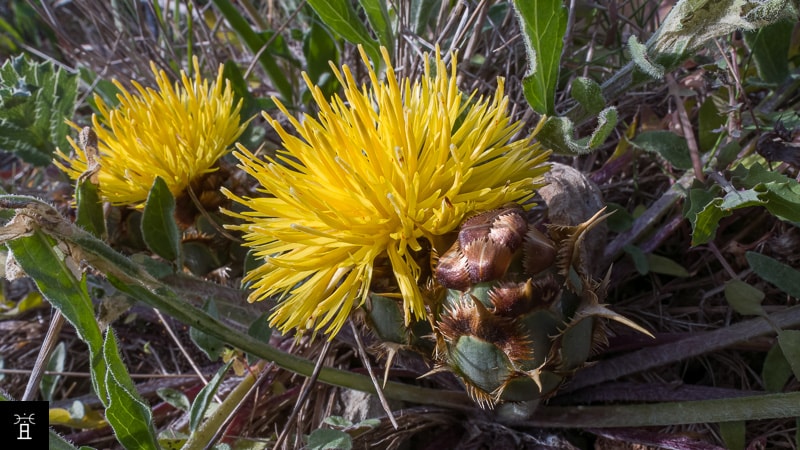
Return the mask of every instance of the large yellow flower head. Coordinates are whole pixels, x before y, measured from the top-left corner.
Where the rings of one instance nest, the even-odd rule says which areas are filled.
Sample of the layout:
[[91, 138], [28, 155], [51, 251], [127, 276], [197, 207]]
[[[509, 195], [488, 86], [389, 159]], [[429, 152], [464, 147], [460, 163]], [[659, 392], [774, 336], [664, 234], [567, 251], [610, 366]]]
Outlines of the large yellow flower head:
[[64, 162], [54, 162], [72, 178], [77, 179], [96, 163], [100, 163], [97, 178], [103, 199], [117, 205], [141, 205], [146, 199], [156, 177], [162, 177], [174, 195], [178, 195], [197, 177], [215, 170], [214, 164], [224, 155], [247, 126], [240, 119], [241, 102], [234, 104], [233, 92], [228, 82], [224, 82], [220, 65], [216, 80], [211, 84], [200, 76], [197, 58], [193, 62], [195, 75], [191, 80], [182, 70], [180, 83], [172, 85], [166, 73], [151, 63], [151, 68], [156, 77], [157, 89], [145, 88], [133, 80], [136, 94], [129, 93], [116, 79], [114, 83], [120, 91], [118, 107], [111, 109], [99, 96], [95, 96], [99, 117], [93, 114], [92, 123], [98, 138], [99, 154], [94, 162], [74, 140], [69, 140], [77, 157], [67, 163], [68, 157], [59, 150], [58, 155]]
[[[331, 102], [304, 76], [320, 111], [315, 118], [307, 115], [301, 121], [293, 118], [280, 102], [276, 102], [296, 130], [297, 137], [265, 114], [283, 141], [276, 157], [263, 161], [240, 145], [235, 153], [245, 171], [257, 179], [267, 197], [241, 198], [225, 190], [225, 194], [243, 205], [246, 211], [230, 214], [244, 220], [231, 228], [243, 231], [246, 242], [265, 263], [247, 274], [244, 281], [252, 281], [251, 302], [276, 295], [279, 304], [269, 319], [282, 330], [322, 330], [332, 337], [342, 326], [353, 309], [366, 301], [377, 261], [389, 261], [403, 300], [406, 320], [425, 318], [425, 306], [419, 286], [421, 268], [413, 257], [430, 241], [457, 228], [466, 216], [511, 202], [528, 200], [541, 184], [548, 153], [528, 139], [508, 142], [522, 125], [509, 119], [502, 78], [492, 99], [465, 97], [457, 87], [455, 54], [449, 71], [438, 53], [432, 68], [427, 60], [421, 81], [398, 80], [391, 66], [382, 81], [369, 69], [369, 84], [359, 87], [347, 65], [335, 74], [344, 88], [344, 100], [336, 95]], [[384, 48], [383, 58], [389, 67], [389, 56]], [[361, 56], [369, 68], [368, 59], [362, 49]]]

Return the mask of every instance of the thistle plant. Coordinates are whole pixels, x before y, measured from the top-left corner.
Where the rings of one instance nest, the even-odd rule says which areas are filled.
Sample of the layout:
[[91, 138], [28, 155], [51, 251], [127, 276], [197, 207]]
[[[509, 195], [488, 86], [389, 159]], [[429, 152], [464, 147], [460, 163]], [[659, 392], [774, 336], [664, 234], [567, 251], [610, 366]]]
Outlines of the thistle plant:
[[[210, 83], [200, 75], [197, 58], [193, 60], [195, 77], [191, 78], [182, 70], [180, 83], [172, 84], [166, 73], [150, 64], [157, 81], [157, 89], [146, 88], [131, 80], [136, 92], [129, 92], [118, 80], [113, 81], [120, 92], [118, 96], [119, 106], [112, 108], [99, 96], [94, 96], [100, 116], [92, 115], [92, 125], [98, 140], [98, 155], [88, 155], [80, 145], [69, 138], [75, 157], [71, 158], [59, 150], [55, 164], [75, 180], [92, 168], [96, 168], [100, 192], [103, 199], [115, 205], [128, 205], [142, 207], [156, 178], [162, 178], [173, 195], [178, 196], [193, 182], [217, 169], [216, 162], [228, 151], [247, 125], [240, 118], [241, 102], [235, 102], [230, 84], [224, 81], [220, 65], [215, 81]], [[81, 129], [76, 124], [69, 122], [74, 128]]]
[[[354, 310], [368, 302], [370, 292], [386, 293], [399, 301], [404, 326], [428, 318], [434, 298], [423, 288], [431, 278], [431, 253], [445, 251], [448, 237], [470, 215], [512, 202], [526, 203], [542, 183], [548, 153], [529, 137], [510, 141], [522, 126], [509, 117], [502, 78], [492, 98], [466, 96], [455, 86], [456, 55], [449, 69], [438, 54], [426, 64], [421, 81], [399, 80], [384, 49], [383, 57], [388, 68], [385, 81], [380, 81], [374, 70], [369, 69], [369, 84], [360, 87], [347, 66], [334, 70], [344, 88], [344, 98], [336, 96], [330, 101], [305, 77], [319, 111], [317, 117], [305, 116], [302, 122], [292, 118], [287, 109], [276, 101], [281, 111], [286, 114], [297, 136], [285, 129], [277, 120], [265, 115], [284, 142], [276, 157], [263, 160], [240, 145], [236, 154], [241, 168], [257, 180], [265, 197], [242, 197], [223, 191], [245, 208], [242, 212], [226, 211], [242, 223], [228, 227], [243, 232], [246, 243], [264, 263], [245, 277], [252, 285], [251, 302], [273, 297], [279, 300], [270, 322], [283, 331], [323, 331], [333, 338]], [[364, 62], [369, 66], [367, 55], [362, 51]]]

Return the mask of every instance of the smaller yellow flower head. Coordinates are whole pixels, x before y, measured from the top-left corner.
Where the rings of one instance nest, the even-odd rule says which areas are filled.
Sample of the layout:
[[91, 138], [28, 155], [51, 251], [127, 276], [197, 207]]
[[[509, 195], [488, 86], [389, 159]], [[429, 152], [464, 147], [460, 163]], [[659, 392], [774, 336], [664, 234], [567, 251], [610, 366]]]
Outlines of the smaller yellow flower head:
[[[397, 80], [386, 51], [382, 50], [388, 74], [382, 83], [370, 68], [368, 85], [359, 87], [347, 65], [335, 73], [344, 88], [344, 100], [336, 95], [331, 102], [304, 76], [319, 110], [316, 118], [306, 115], [302, 122], [292, 117], [283, 105], [275, 101], [297, 131], [295, 135], [264, 114], [284, 142], [276, 157], [261, 160], [239, 144], [236, 154], [241, 168], [258, 180], [266, 196], [261, 198], [240, 198], [228, 191], [222, 191], [247, 209], [240, 213], [226, 212], [244, 221], [229, 228], [242, 231], [247, 244], [265, 263], [247, 274], [244, 281], [253, 281], [250, 302], [277, 296], [280, 303], [269, 319], [282, 330], [324, 330], [333, 338], [354, 308], [367, 300], [376, 261], [389, 261], [403, 300], [406, 322], [426, 316], [420, 285], [421, 268], [413, 257], [437, 236], [454, 231], [469, 214], [529, 199], [541, 185], [548, 153], [528, 138], [509, 143], [522, 124], [511, 122], [507, 112], [508, 100], [503, 93], [503, 80], [499, 78], [496, 94], [490, 99], [466, 97], [456, 88], [456, 60], [449, 70], [437, 53], [433, 68], [426, 58], [424, 77], [419, 81]], [[371, 67], [365, 53], [360, 50], [366, 66]]]
[[[156, 77], [157, 89], [143, 88], [137, 81], [132, 81], [138, 95], [130, 94], [117, 79], [113, 81], [119, 90], [119, 105], [113, 109], [109, 108], [98, 95], [95, 99], [100, 117], [93, 115], [92, 124], [98, 138], [98, 162], [100, 167], [97, 177], [101, 194], [105, 200], [117, 205], [129, 205], [142, 206], [157, 175], [165, 181], [173, 195], [178, 195], [197, 177], [216, 170], [213, 166], [243, 132], [246, 126], [240, 119], [241, 102], [234, 105], [233, 92], [228, 82], [223, 83], [222, 66], [218, 70], [217, 78], [211, 85], [199, 75], [199, 65], [196, 57], [193, 61], [195, 76], [192, 80], [181, 70], [181, 82], [172, 85], [164, 70], [160, 71], [151, 62], [151, 68]], [[71, 161], [60, 149], [57, 153], [62, 160], [54, 162], [73, 179], [79, 178], [90, 166], [84, 151], [70, 138], [76, 158]], [[76, 124], [69, 122], [72, 127], [80, 129]]]

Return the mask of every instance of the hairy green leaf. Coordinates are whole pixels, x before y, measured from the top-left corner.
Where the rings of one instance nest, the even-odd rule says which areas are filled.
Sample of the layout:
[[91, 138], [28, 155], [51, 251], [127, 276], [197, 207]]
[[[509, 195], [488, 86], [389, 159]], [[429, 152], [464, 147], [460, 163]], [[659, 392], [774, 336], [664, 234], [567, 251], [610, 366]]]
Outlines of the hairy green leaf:
[[219, 369], [207, 385], [203, 387], [196, 397], [190, 409], [190, 430], [194, 432], [200, 424], [204, 416], [206, 411], [224, 378], [225, 373], [228, 371], [233, 362], [233, 359]]
[[590, 114], [594, 115], [600, 113], [606, 105], [606, 100], [604, 99], [600, 85], [591, 79], [583, 77], [577, 77], [572, 84], [571, 94], [574, 99], [579, 102], [584, 109]]
[[738, 279], [732, 279], [725, 284], [724, 293], [727, 301], [736, 312], [742, 315], [753, 315], [764, 316], [767, 315], [761, 305], [765, 295], [762, 291], [745, 282]]
[[368, 22], [378, 38], [380, 44], [388, 49], [391, 55], [393, 52], [395, 39], [393, 33], [386, 1], [380, 0], [359, 0], [359, 3], [365, 12]]
[[161, 177], [156, 177], [147, 199], [142, 216], [141, 229], [143, 238], [149, 249], [166, 260], [179, 263], [181, 238], [179, 230], [174, 217], [175, 207], [175, 200], [166, 183]]
[[722, 422], [719, 424], [720, 434], [728, 450], [744, 450], [746, 445], [745, 433], [746, 429], [744, 421], [733, 421], [729, 422]]
[[114, 333], [110, 328], [106, 334], [103, 350], [103, 355], [108, 368], [106, 375], [106, 384], [108, 400], [106, 411], [106, 418], [113, 429], [116, 437], [123, 447], [130, 449], [159, 449], [155, 431], [152, 421], [152, 414], [150, 408], [137, 392], [134, 384], [120, 356], [116, 338]]
[[308, 450], [334, 450], [332, 449], [348, 450], [352, 449], [352, 439], [350, 435], [343, 431], [332, 429], [321, 428], [315, 430], [306, 438]]
[[523, 87], [525, 96], [528, 102], [535, 111], [544, 115], [555, 115], [555, 93], [558, 83], [561, 55], [563, 47], [563, 37], [566, 31], [568, 14], [561, 0], [514, 0], [514, 5], [527, 51], [529, 67], [523, 80]]
[[349, 0], [308, 0], [309, 4], [324, 22], [335, 32], [351, 43], [358, 45], [362, 45], [367, 54], [371, 59], [373, 64], [376, 68], [380, 67], [382, 59], [380, 55], [379, 46], [377, 42], [371, 37], [369, 32], [364, 23], [360, 20], [359, 15]]
[[537, 135], [537, 139], [552, 150], [559, 153], [573, 156], [588, 153], [598, 148], [608, 137], [614, 129], [618, 120], [617, 108], [609, 107], [599, 112], [597, 126], [588, 138], [574, 139], [574, 123], [568, 117], [548, 117], [543, 127]]
[[714, 148], [721, 135], [720, 129], [723, 127], [727, 120], [726, 116], [722, 115], [716, 107], [713, 97], [710, 97], [703, 102], [698, 111], [698, 142], [701, 152], [705, 152]]
[[[88, 345], [93, 386], [96, 392], [105, 393], [105, 382], [106, 366], [102, 356], [103, 337], [94, 315], [92, 301], [87, 292], [85, 280], [79, 282], [66, 262], [72, 259], [55, 250], [57, 244], [54, 240], [37, 230], [31, 236], [21, 237], [6, 243], [13, 256], [25, 272], [36, 284], [41, 293], [56, 308], [75, 329], [79, 338]], [[99, 398], [105, 403], [107, 398], [102, 393]]]
[[765, 389], [769, 392], [781, 392], [786, 384], [792, 376], [792, 369], [782, 351], [779, 343], [775, 343], [767, 353], [763, 365], [761, 373], [762, 378]]
[[[57, 344], [52, 353], [46, 366], [46, 370], [49, 372], [63, 372], [66, 358], [66, 348], [63, 340]], [[57, 374], [44, 374], [40, 382], [40, 391], [43, 399], [49, 401], [53, 401], [53, 395], [61, 376]]]
[[90, 181], [88, 176], [78, 183], [75, 194], [76, 205], [76, 224], [82, 227], [96, 237], [104, 239], [107, 233], [104, 214], [101, 199], [98, 192], [98, 186]]
[[778, 333], [778, 342], [782, 352], [792, 370], [795, 378], [800, 379], [800, 330], [783, 330]]
[[800, 272], [787, 265], [780, 262], [768, 256], [755, 252], [750, 251], [746, 253], [746, 258], [753, 271], [763, 279], [771, 283], [789, 295], [796, 298], [800, 298]]
[[647, 47], [643, 44], [638, 42], [638, 40], [635, 35], [631, 35], [628, 41], [628, 50], [635, 65], [644, 73], [654, 79], [659, 79], [663, 78], [665, 71], [664, 67], [650, 60]]
[[[190, 328], [190, 337], [194, 344], [205, 353], [208, 358], [213, 361], [220, 357], [221, 354], [224, 347], [224, 342], [216, 337], [210, 335], [194, 327]], [[205, 302], [203, 309], [213, 318], [218, 319], [219, 315], [216, 304], [212, 297]]]
[[779, 22], [766, 26], [758, 30], [744, 33], [745, 42], [748, 44], [760, 78], [765, 81], [776, 85], [783, 82], [790, 75], [789, 62], [789, 52], [794, 23], [790, 21], [779, 21]]
[[632, 144], [639, 148], [649, 152], [657, 153], [674, 167], [678, 169], [685, 170], [692, 168], [692, 163], [689, 152], [689, 148], [686, 139], [669, 131], [663, 130], [656, 130], [641, 133], [632, 140]]
[[687, 277], [690, 275], [684, 267], [672, 259], [658, 255], [652, 254], [647, 254], [647, 258], [649, 270], [654, 273], [679, 277]]

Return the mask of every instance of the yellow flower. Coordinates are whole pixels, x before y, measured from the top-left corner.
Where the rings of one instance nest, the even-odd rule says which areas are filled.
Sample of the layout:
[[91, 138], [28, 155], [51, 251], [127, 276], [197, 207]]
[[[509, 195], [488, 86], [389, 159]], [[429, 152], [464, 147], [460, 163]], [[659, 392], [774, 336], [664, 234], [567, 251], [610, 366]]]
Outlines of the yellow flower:
[[[298, 136], [285, 130], [278, 121], [264, 114], [284, 142], [276, 157], [263, 161], [240, 145], [235, 153], [241, 168], [258, 180], [267, 197], [241, 198], [226, 190], [225, 194], [243, 205], [245, 212], [226, 212], [244, 221], [229, 228], [243, 231], [246, 242], [265, 263], [247, 274], [244, 281], [252, 281], [251, 302], [277, 295], [279, 304], [269, 319], [282, 330], [322, 330], [334, 336], [354, 309], [366, 301], [377, 262], [388, 259], [403, 301], [406, 322], [425, 317], [425, 305], [419, 288], [421, 268], [413, 256], [438, 236], [454, 231], [468, 215], [514, 201], [522, 202], [530, 198], [542, 182], [548, 151], [542, 150], [528, 138], [513, 142], [508, 141], [522, 126], [509, 118], [503, 80], [498, 78], [497, 93], [490, 99], [466, 97], [457, 89], [455, 55], [449, 72], [438, 53], [432, 69], [426, 58], [424, 78], [418, 82], [397, 79], [391, 66], [383, 83], [370, 68], [368, 85], [359, 87], [347, 65], [335, 73], [344, 88], [344, 100], [336, 95], [329, 104], [320, 89], [304, 78], [320, 111], [316, 118], [306, 115], [301, 123], [278, 101], [278, 107], [288, 117]], [[388, 52], [383, 49], [383, 58], [390, 67]], [[369, 68], [369, 61], [362, 49], [361, 57]]]
[[[223, 83], [222, 66], [218, 70], [217, 78], [211, 85], [199, 75], [199, 66], [196, 57], [193, 62], [196, 78], [190, 79], [182, 70], [180, 83], [172, 84], [164, 71], [159, 71], [152, 62], [151, 68], [156, 77], [157, 89], [145, 88], [135, 81], [131, 81], [138, 95], [130, 93], [115, 79], [114, 83], [120, 91], [118, 107], [112, 109], [97, 95], [95, 99], [100, 117], [93, 115], [92, 123], [98, 139], [100, 169], [97, 175], [100, 191], [104, 199], [116, 205], [141, 205], [146, 199], [156, 176], [161, 176], [176, 197], [197, 177], [215, 170], [214, 164], [240, 136], [247, 124], [240, 121], [241, 101], [235, 105], [232, 90], [228, 82]], [[73, 179], [79, 178], [89, 167], [87, 156], [74, 140], [69, 139], [77, 158], [71, 160], [59, 150], [57, 154], [64, 162], [56, 160], [55, 164]], [[74, 128], [80, 129], [76, 124], [69, 122]]]

